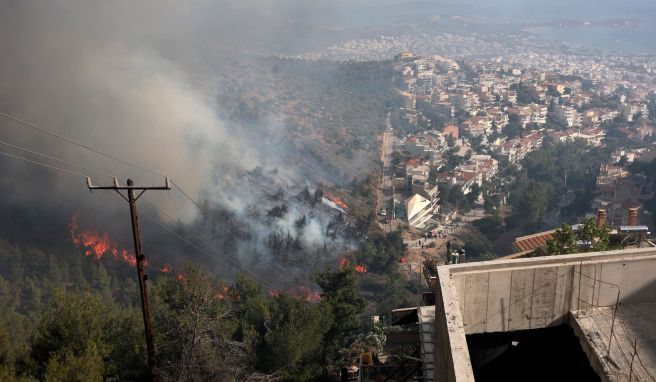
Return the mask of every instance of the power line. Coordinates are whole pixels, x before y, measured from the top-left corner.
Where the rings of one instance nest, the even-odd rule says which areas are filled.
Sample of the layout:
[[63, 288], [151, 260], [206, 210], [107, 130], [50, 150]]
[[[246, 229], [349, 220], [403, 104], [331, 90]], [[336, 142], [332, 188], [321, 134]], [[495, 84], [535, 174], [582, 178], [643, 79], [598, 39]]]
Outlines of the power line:
[[[171, 190], [167, 180], [165, 186], [135, 186], [131, 179], [127, 179], [127, 186], [121, 186], [115, 181], [113, 186], [93, 186], [89, 180], [87, 180], [88, 190], [105, 190], [114, 191], [118, 193], [122, 190], [127, 191], [127, 198], [130, 213], [136, 264], [142, 312], [147, 348], [147, 357], [150, 376], [150, 380], [154, 379], [155, 357], [155, 348], [147, 286], [148, 277], [145, 273], [145, 267], [146, 259], [143, 253], [138, 214], [137, 207], [137, 201], [146, 191], [165, 190]], [[138, 196], [135, 191], [142, 191]]]
[[[97, 154], [117, 161], [124, 164], [138, 169], [155, 176], [164, 177], [164, 175], [143, 167], [137, 164], [120, 158], [114, 155], [107, 153], [75, 140], [63, 136], [38, 126], [32, 123], [27, 122], [13, 116], [0, 112], [0, 116], [40, 132], [78, 146]], [[202, 212], [202, 206], [195, 200], [181, 187], [172, 180], [170, 180], [171, 184], [179, 191]]]
[[106, 172], [87, 167], [82, 165], [64, 160], [44, 154], [34, 151], [2, 141], [0, 141], [0, 144], [15, 149], [30, 153], [30, 154], [37, 155], [43, 157], [65, 164], [83, 169], [89, 171], [93, 172], [113, 178], [116, 177], [115, 176]]
[[[237, 268], [221, 259], [213, 256], [205, 250], [199, 246], [172, 230], [163, 223], [154, 218], [148, 214], [142, 214], [146, 217], [153, 222], [158, 225], [164, 230], [177, 238], [190, 246], [194, 248], [211, 259], [220, 261], [223, 264], [236, 271], [245, 270], [246, 272], [250, 272], [242, 268]], [[273, 285], [258, 276], [254, 275], [260, 281], [270, 288], [273, 288]]]
[[78, 146], [95, 153], [117, 161], [136, 168], [153, 175], [161, 177], [166, 177], [163, 175], [140, 166], [136, 164], [119, 158], [113, 155], [104, 152], [100, 150], [63, 136], [35, 125], [36, 124], [29, 123], [7, 114], [0, 112], [0, 116], [43, 133]]
[[[4, 142], [0, 140], [0, 144], [47, 158], [53, 160], [90, 171], [113, 177], [113, 175], [78, 164], [66, 161], [44, 154]], [[62, 172], [82, 177], [87, 177], [87, 175], [65, 169], [11, 154], [0, 151], [0, 155], [3, 155]], [[237, 264], [231, 265], [221, 261], [225, 265], [227, 265], [234, 270], [246, 272], [254, 278], [259, 280], [270, 287], [272, 287], [272, 284], [245, 268], [235, 260], [221, 254], [221, 255]], [[161, 226], [178, 238], [183, 239], [186, 243], [199, 250], [208, 257], [213, 260], [217, 260], [217, 258], [204, 251], [204, 250], [173, 232], [151, 217], [146, 216], [157, 224]], [[159, 213], [165, 216], [172, 221], [176, 220], [149, 201], [145, 200], [149, 205]], [[175, 187], [198, 207], [201, 208], [199, 204], [185, 192], [182, 188], [175, 184]], [[197, 235], [192, 232], [193, 236], [207, 247], [212, 247], [206, 243]], [[236, 265], [239, 269], [235, 268]]]
[[[3, 155], [8, 157], [17, 159], [58, 171], [82, 177], [87, 177], [87, 175], [65, 169], [29, 159], [0, 151], [0, 155]], [[149, 201], [145, 200], [150, 206], [160, 213], [163, 214], [170, 219], [175, 220], [167, 214], [166, 214]], [[61, 161], [59, 159], [25, 149], [27, 151], [36, 155], [40, 155], [51, 158], [51, 159]], [[10, 145], [0, 141], [0, 144], [5, 144], [11, 147], [22, 149], [16, 146]], [[79, 165], [76, 166], [87, 169], [86, 167]], [[148, 216], [146, 216], [152, 220], [155, 218]], [[61, 162], [70, 163], [64, 161]], [[119, 195], [114, 195], [117, 197]], [[69, 163], [73, 165], [75, 164]]]
[[189, 200], [198, 208], [201, 213], [203, 209], [202, 209], [201, 205], [192, 198], [180, 187], [172, 180], [171, 179], [171, 184], [178, 190]]
[[[40, 127], [32, 123], [27, 122], [13, 116], [0, 112], [0, 116], [37, 131], [75, 145], [102, 156], [112, 159], [124, 164], [138, 169], [155, 176], [166, 177], [161, 174], [143, 167], [135, 163], [124, 160], [114, 155], [112, 155], [90, 146]], [[181, 187], [172, 180], [170, 180], [171, 184], [179, 191], [202, 212], [202, 206]], [[85, 177], [86, 175], [81, 174], [66, 170], [18, 157], [18, 158], [58, 170]], [[178, 237], [200, 250], [202, 250], [182, 237]], [[171, 231], [166, 228], [165, 229], [176, 236], [180, 236]], [[244, 268], [240, 268], [245, 271], [251, 273]], [[205, 254], [213, 258], [213, 257], [205, 252]], [[258, 277], [262, 281], [268, 283], [262, 279]], [[14, 156], [7, 154], [3, 154], [10, 156]], [[154, 221], [158, 224], [160, 222]]]
[[64, 169], [54, 166], [43, 163], [18, 156], [0, 151], [0, 155], [2, 155], [13, 158], [25, 161], [34, 164], [38, 165], [52, 169], [62, 172], [74, 175], [83, 177], [87, 177], [86, 175], [72, 171]]
[[[234, 265], [227, 265], [234, 270], [241, 271], [247, 273], [254, 278], [269, 286], [270, 288], [274, 286], [266, 280], [259, 276], [253, 272], [247, 269], [236, 260], [229, 257], [217, 251], [216, 254], [230, 261]], [[175, 221], [175, 219], [160, 209], [156, 207], [153, 203], [146, 199], [144, 201], [159, 214], [167, 218], [172, 221]], [[204, 245], [208, 248], [212, 248], [212, 246], [206, 242], [198, 235], [194, 232], [190, 230], [189, 232], [196, 240]], [[185, 240], [186, 243], [193, 246], [211, 259], [216, 260], [217, 258], [208, 253], [197, 246], [196, 245], [192, 245], [189, 241]], [[173, 231], [169, 231], [177, 237], [180, 238], [182, 237]], [[227, 264], [224, 261], [223, 264]]]

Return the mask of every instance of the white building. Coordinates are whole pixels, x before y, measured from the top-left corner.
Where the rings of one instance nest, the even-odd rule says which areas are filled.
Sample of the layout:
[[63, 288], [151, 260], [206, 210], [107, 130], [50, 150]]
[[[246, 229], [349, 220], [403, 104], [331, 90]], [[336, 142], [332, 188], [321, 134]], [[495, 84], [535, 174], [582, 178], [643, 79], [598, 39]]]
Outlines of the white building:
[[409, 225], [417, 228], [423, 228], [429, 220], [433, 217], [434, 209], [434, 203], [420, 195], [416, 194], [405, 200], [405, 206], [408, 222]]

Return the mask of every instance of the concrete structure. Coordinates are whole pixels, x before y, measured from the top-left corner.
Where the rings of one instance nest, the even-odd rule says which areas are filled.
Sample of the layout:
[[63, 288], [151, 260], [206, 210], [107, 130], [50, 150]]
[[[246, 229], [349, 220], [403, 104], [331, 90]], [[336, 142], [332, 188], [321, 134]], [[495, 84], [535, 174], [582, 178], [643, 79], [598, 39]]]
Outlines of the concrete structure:
[[[570, 323], [573, 311], [614, 306], [618, 300], [622, 304], [637, 304], [656, 301], [656, 248], [648, 248], [581, 254], [494, 261], [444, 266], [424, 270], [428, 283], [435, 287], [436, 309], [435, 329], [436, 333], [435, 380], [452, 381], [473, 381], [473, 372], [466, 341], [466, 334], [504, 332], [545, 328]], [[604, 373], [603, 368], [596, 367], [589, 353], [593, 368], [605, 380], [615, 380]], [[589, 347], [587, 338], [582, 336], [580, 340], [584, 349]], [[628, 374], [628, 370], [620, 370]]]
[[[653, 318], [656, 314], [656, 303], [622, 305], [617, 311], [612, 307], [593, 308], [572, 312], [570, 320], [570, 324], [578, 337], [588, 339], [582, 342], [582, 346], [593, 368], [597, 373], [602, 375], [602, 380], [609, 381], [653, 381], [652, 375], [656, 375], [656, 334], [654, 330]], [[615, 328], [611, 331], [611, 325]], [[608, 346], [610, 342], [610, 352]]]
[[[434, 381], [434, 361], [435, 357], [434, 350], [435, 345], [434, 340], [434, 330], [435, 306], [422, 306], [411, 308], [407, 308], [397, 309], [392, 311], [392, 325], [415, 326], [417, 337], [415, 341], [419, 346], [419, 352], [421, 356], [422, 367], [422, 380], [428, 382]], [[396, 336], [397, 330], [392, 336]]]

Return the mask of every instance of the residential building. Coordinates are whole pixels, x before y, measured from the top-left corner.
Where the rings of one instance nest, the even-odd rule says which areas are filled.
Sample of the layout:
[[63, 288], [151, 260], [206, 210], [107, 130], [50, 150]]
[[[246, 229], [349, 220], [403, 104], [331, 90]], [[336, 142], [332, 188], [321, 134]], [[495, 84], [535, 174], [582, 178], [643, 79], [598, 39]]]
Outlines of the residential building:
[[408, 225], [417, 228], [424, 228], [427, 222], [432, 219], [433, 215], [435, 212], [435, 204], [426, 198], [418, 194], [416, 194], [405, 200], [405, 207]]

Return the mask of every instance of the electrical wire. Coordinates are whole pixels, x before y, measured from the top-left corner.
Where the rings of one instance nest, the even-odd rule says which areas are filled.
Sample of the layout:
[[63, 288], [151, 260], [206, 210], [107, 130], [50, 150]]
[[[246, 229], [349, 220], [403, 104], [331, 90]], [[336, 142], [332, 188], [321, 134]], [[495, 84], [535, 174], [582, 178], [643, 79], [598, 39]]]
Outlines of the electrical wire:
[[392, 293], [393, 293], [396, 287], [400, 282], [405, 281], [406, 281], [403, 277], [399, 277], [398, 279], [391, 284], [385, 289], [381, 292], [374, 295], [374, 296], [367, 305], [366, 304], [364, 309], [366, 309], [375, 304], [377, 304], [381, 302], [388, 296]]
[[[164, 230], [177, 238], [193, 248], [194, 248], [205, 255], [209, 258], [215, 261], [217, 260], [223, 264], [236, 271], [245, 270], [243, 267], [238, 268], [230, 264], [225, 261], [220, 259], [213, 256], [202, 248], [172, 230], [163, 223], [152, 217], [148, 214], [142, 214], [147, 218], [153, 222], [158, 225]], [[268, 288], [273, 288], [272, 284], [269, 283], [260, 277], [256, 276], [258, 280], [264, 283]]]
[[[237, 264], [233, 265], [227, 263], [223, 260], [218, 259], [193, 243], [177, 234], [151, 216], [143, 214], [148, 218], [176, 237], [182, 240], [189, 245], [195, 248], [213, 260], [218, 260], [223, 264], [237, 271], [242, 271], [247, 273], [267, 286], [272, 287], [272, 284], [245, 268], [235, 260], [230, 259]], [[8, 157], [17, 159], [58, 171], [82, 177], [87, 177], [87, 175], [47, 164], [42, 162], [36, 161], [0, 151], [0, 154]], [[53, 157], [13, 145], [0, 141], [1, 144], [37, 155], [43, 156], [53, 160], [82, 168], [91, 171], [95, 170], [82, 165], [69, 162]], [[143, 200], [159, 213], [174, 221], [174, 219], [149, 201], [145, 199]], [[203, 242], [195, 233], [194, 236], [205, 245], [210, 247], [207, 243]], [[227, 256], [220, 254], [222, 256], [229, 259]], [[117, 197], [118, 195], [113, 195]]]
[[62, 172], [74, 175], [83, 177], [87, 177], [86, 175], [76, 172], [57, 167], [55, 166], [49, 165], [45, 163], [36, 161], [22, 157], [7, 153], [0, 151], [0, 155], [3, 155], [8, 157], [17, 159], [22, 160], [27, 162], [45, 167], [56, 170]]
[[100, 150], [63, 136], [35, 125], [36, 124], [29, 123], [7, 114], [0, 112], [0, 116], [40, 132], [78, 146], [95, 153], [117, 161], [124, 164], [134, 167], [150, 174], [164, 178], [166, 176], [140, 166], [136, 164], [122, 159], [110, 154], [104, 152]]
[[107, 176], [114, 179], [115, 176], [106, 172], [87, 167], [85, 166], [57, 158], [44, 154], [34, 151], [15, 145], [2, 141], [0, 141], [0, 144], [15, 149], [35, 155], [47, 158], [64, 164], [76, 167], [99, 174]]
[[[117, 161], [126, 165], [131, 166], [150, 174], [164, 178], [167, 176], [156, 172], [143, 167], [135, 163], [122, 159], [118, 157], [72, 139], [68, 138], [56, 133], [20, 119], [16, 117], [0, 112], [0, 116], [24, 126], [56, 138], [83, 148], [97, 154]], [[171, 179], [170, 183], [202, 212], [202, 206], [194, 199], [180, 186]]]
[[[15, 122], [23, 126], [28, 127], [42, 133], [75, 145], [97, 154], [114, 160], [124, 164], [135, 168], [150, 174], [164, 178], [165, 176], [161, 174], [143, 167], [135, 163], [123, 159], [72, 139], [68, 138], [56, 133], [20, 119], [16, 117], [0, 112], [0, 117], [2, 117]], [[202, 212], [202, 206], [193, 198], [180, 186], [172, 180], [170, 180], [171, 184], [186, 198], [191, 202]], [[37, 163], [54, 169], [81, 176], [86, 176], [81, 174], [58, 168], [53, 166]], [[169, 232], [177, 236], [179, 236], [172, 231]], [[244, 271], [249, 272], [249, 271], [242, 267]], [[29, 160], [22, 158], [18, 158], [25, 160], [29, 161]], [[9, 154], [3, 154], [10, 156]]]
[[179, 186], [172, 180], [170, 180], [171, 184], [179, 191], [189, 200], [198, 208], [201, 213], [203, 209], [200, 204], [200, 203], [197, 202], [192, 198]]
[[[224, 254], [217, 251], [212, 251], [220, 256], [228, 260], [235, 265], [229, 266], [235, 270], [241, 271], [248, 274], [255, 279], [260, 281], [270, 287], [273, 287], [273, 284], [269, 283], [268, 281], [249, 270], [236, 260]], [[159, 214], [167, 218], [171, 221], [175, 221], [175, 219], [168, 214], [157, 207], [153, 203], [146, 199], [143, 201], [152, 208]], [[213, 246], [209, 244], [193, 231], [189, 229], [189, 233], [196, 239], [196, 241], [201, 243], [207, 248], [213, 248]], [[208, 253], [197, 246], [193, 246], [211, 259], [216, 259], [216, 257]], [[176, 234], [174, 234], [178, 237], [182, 237]], [[236, 266], [239, 269], [235, 269]]]

